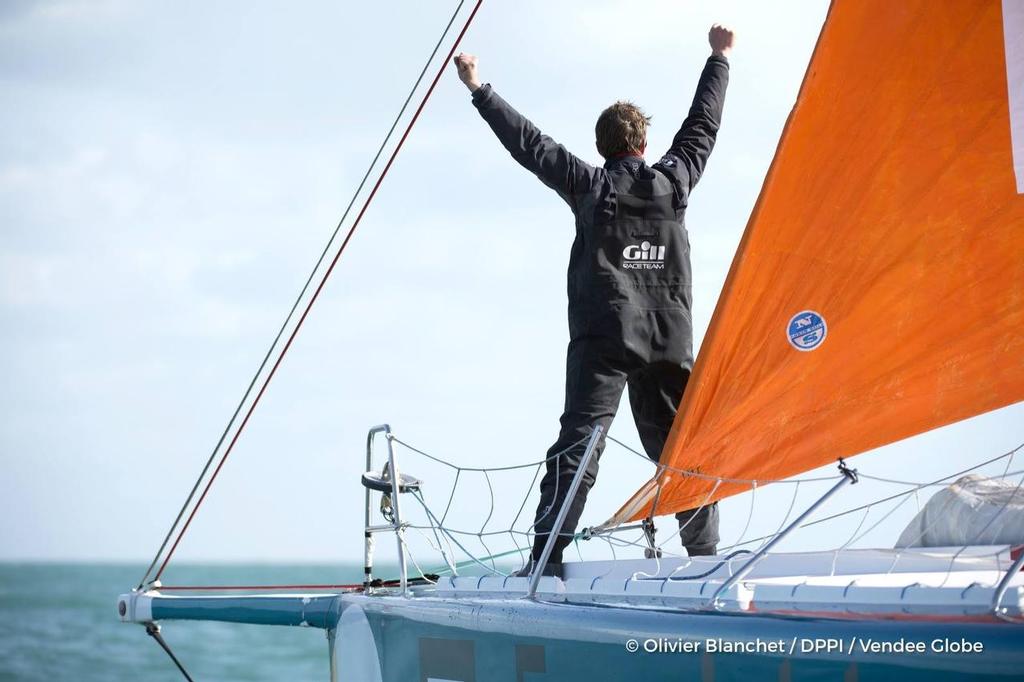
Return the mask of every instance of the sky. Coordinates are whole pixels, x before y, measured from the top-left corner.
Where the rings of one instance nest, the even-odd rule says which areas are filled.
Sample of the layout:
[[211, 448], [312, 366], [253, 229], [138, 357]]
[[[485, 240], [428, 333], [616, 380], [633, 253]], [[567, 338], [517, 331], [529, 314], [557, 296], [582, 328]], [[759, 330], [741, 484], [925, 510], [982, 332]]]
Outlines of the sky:
[[[143, 561], [154, 553], [456, 4], [452, 2], [161, 2], [117, 0], [10, 0], [0, 5], [0, 459], [0, 560]], [[362, 550], [364, 446], [367, 428], [388, 421], [402, 441], [470, 468], [537, 462], [556, 437], [563, 397], [566, 330], [565, 267], [573, 236], [572, 219], [562, 201], [509, 159], [469, 102], [469, 94], [449, 68], [177, 553], [180, 561], [359, 561]], [[693, 253], [695, 335], [699, 344], [801, 80], [826, 11], [826, 2], [680, 2], [676, 0], [530, 0], [515, 3], [485, 2], [461, 48], [480, 57], [480, 76], [554, 138], [597, 165], [592, 122], [612, 100], [633, 99], [655, 117], [648, 137], [652, 157], [666, 147], [688, 107], [707, 49], [707, 28], [719, 20], [738, 32], [720, 140], [687, 212]], [[1010, 450], [1024, 441], [1024, 408], [1020, 404], [858, 456], [856, 466], [877, 476], [929, 481]], [[451, 502], [449, 525], [467, 530], [508, 528], [531, 485], [527, 471], [490, 477], [465, 473]], [[823, 488], [780, 484], [723, 503], [723, 544], [776, 529], [779, 509], [809, 504]], [[653, 471], [643, 459], [610, 444], [582, 524], [605, 520]], [[423, 478], [428, 505], [443, 512], [453, 480], [452, 471], [399, 448], [403, 470]], [[829, 548], [854, 531], [862, 515], [798, 532], [788, 549]], [[827, 506], [834, 512], [894, 493], [894, 488], [872, 482], [848, 489]], [[917, 499], [881, 523], [866, 542], [889, 546], [924, 499]], [[611, 435], [639, 448], [626, 405]], [[424, 537], [410, 540], [423, 567], [439, 563]], [[592, 543], [585, 556], [609, 556], [608, 545]]]

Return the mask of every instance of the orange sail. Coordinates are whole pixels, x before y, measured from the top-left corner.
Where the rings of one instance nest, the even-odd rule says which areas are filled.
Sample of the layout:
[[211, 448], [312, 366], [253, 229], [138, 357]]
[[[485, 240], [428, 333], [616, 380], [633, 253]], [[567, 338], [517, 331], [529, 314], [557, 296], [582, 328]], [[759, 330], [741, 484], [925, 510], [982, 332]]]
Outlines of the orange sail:
[[678, 469], [731, 479], [775, 480], [1024, 399], [1024, 45], [1024, 0], [836, 0], [831, 7], [791, 116], [736, 255], [661, 461], [669, 467], [635, 494], [609, 523], [641, 518], [651, 514], [667, 514], [744, 491], [750, 484], [687, 476]]

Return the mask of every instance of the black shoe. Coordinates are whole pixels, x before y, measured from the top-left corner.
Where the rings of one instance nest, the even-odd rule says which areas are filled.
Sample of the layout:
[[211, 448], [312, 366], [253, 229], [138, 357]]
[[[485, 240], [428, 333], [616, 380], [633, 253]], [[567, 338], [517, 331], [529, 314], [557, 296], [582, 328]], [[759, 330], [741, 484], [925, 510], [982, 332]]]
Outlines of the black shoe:
[[[542, 576], [546, 576], [562, 578], [563, 574], [563, 567], [561, 562], [553, 562], [549, 561], [545, 567]], [[511, 577], [530, 577], [533, 572], [535, 562], [531, 559], [528, 563], [513, 573]]]

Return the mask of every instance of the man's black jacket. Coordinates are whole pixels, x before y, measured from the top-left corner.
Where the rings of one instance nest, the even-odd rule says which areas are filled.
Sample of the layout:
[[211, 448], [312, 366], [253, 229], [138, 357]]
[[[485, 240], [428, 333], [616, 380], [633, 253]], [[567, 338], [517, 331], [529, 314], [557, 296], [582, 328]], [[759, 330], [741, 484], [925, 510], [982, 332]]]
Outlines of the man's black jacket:
[[692, 367], [691, 282], [689, 243], [683, 219], [690, 192], [699, 180], [715, 142], [720, 124], [728, 78], [728, 61], [723, 57], [711, 56], [704, 67], [690, 111], [665, 155], [651, 167], [638, 155], [610, 160], [601, 168], [591, 166], [548, 137], [500, 97], [488, 84], [473, 92], [473, 103], [514, 159], [560, 195], [569, 205], [576, 218], [576, 236], [571, 252], [568, 273], [569, 322], [571, 339], [597, 337], [616, 340], [648, 361], [664, 360]]

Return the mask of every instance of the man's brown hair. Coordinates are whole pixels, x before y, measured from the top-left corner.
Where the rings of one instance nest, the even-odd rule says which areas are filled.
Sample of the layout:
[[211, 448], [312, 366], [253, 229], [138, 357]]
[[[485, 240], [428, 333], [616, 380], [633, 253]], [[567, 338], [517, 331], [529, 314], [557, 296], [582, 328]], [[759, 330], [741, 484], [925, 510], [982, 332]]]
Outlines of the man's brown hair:
[[629, 153], [642, 153], [646, 145], [646, 135], [647, 127], [651, 120], [640, 108], [628, 101], [619, 101], [602, 111], [595, 126], [596, 142], [599, 153], [608, 160]]

